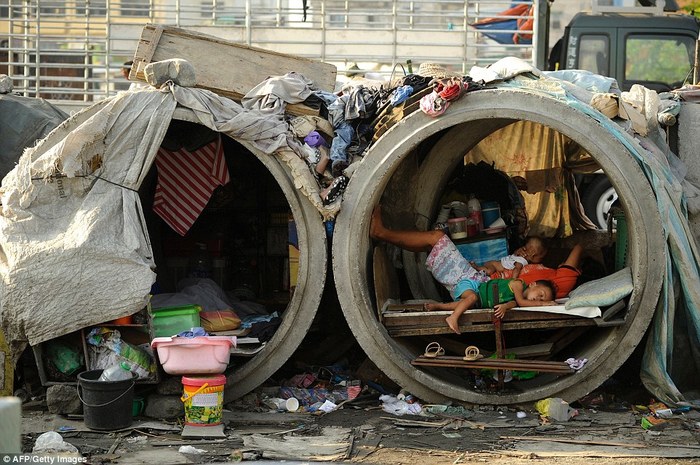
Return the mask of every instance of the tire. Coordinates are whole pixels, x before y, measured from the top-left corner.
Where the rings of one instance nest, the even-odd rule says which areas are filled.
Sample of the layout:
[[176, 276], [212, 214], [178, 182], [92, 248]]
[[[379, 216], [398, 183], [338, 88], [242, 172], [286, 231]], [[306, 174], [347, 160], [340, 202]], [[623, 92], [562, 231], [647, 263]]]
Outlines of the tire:
[[598, 175], [587, 187], [581, 195], [581, 201], [585, 212], [589, 219], [601, 229], [607, 229], [607, 218], [611, 205], [619, 198], [613, 186], [605, 175]]

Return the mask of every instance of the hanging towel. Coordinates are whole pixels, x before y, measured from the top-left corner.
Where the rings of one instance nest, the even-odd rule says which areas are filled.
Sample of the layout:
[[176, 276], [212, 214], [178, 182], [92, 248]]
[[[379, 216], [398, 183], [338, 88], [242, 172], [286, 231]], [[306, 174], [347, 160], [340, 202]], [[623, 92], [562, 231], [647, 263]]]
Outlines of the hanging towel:
[[205, 207], [216, 187], [226, 185], [230, 180], [220, 136], [213, 141], [192, 152], [182, 148], [176, 151], [170, 151], [162, 147], [158, 151], [155, 162], [158, 170], [158, 176], [153, 209], [173, 230], [183, 236], [187, 233]]

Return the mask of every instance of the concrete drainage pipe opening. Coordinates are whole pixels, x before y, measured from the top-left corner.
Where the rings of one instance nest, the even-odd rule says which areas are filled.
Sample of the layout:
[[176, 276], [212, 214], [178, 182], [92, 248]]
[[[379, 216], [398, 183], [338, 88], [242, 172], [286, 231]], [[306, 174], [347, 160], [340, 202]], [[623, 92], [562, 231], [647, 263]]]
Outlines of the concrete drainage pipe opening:
[[[177, 256], [173, 257], [171, 244], [181, 244], [194, 237], [207, 245], [222, 242], [220, 253], [210, 248], [213, 265], [220, 261], [224, 268], [213, 267], [213, 278], [225, 290], [241, 299], [240, 306], [233, 302], [233, 310], [264, 306], [267, 312], [277, 311], [283, 320], [271, 339], [264, 345], [239, 346], [239, 350], [249, 348], [250, 355], [233, 353], [225, 393], [227, 403], [242, 396], [259, 386], [278, 370], [298, 348], [309, 329], [318, 309], [326, 279], [327, 265], [327, 242], [322, 217], [308, 199], [296, 188], [288, 167], [276, 156], [263, 153], [244, 142], [234, 140], [221, 134], [231, 179], [230, 183], [218, 189], [186, 238], [179, 238], [165, 226], [148, 232], [156, 250], [159, 244], [164, 251], [161, 264], [155, 256], [159, 271], [173, 278], [167, 281], [175, 283], [178, 268], [168, 269], [169, 264], [177, 264]], [[290, 215], [294, 222], [298, 244], [298, 271], [289, 268], [288, 236]], [[182, 125], [183, 121], [195, 121], [187, 110], [179, 109], [175, 116], [181, 120], [174, 123], [201, 130], [201, 126], [189, 122]], [[145, 212], [152, 211], [145, 205]]]
[[[336, 288], [345, 316], [357, 340], [374, 363], [400, 385], [428, 402], [450, 399], [479, 404], [510, 404], [531, 401], [552, 396], [573, 400], [593, 390], [612, 375], [627, 359], [646, 331], [659, 296], [665, 249], [662, 228], [652, 191], [638, 165], [621, 142], [591, 118], [553, 98], [517, 90], [498, 89], [474, 92], [456, 102], [439, 118], [431, 118], [420, 112], [413, 113], [385, 134], [366, 155], [347, 188], [333, 238], [333, 264]], [[634, 289], [619, 317], [619, 325], [606, 327], [592, 326], [590, 321], [560, 323], [524, 321], [503, 332], [507, 348], [528, 347], [551, 341], [546, 358], [562, 362], [569, 357], [588, 358], [588, 363], [580, 372], [565, 375], [542, 373], [529, 380], [514, 380], [501, 390], [483, 382], [488, 376], [471, 370], [430, 366], [414, 366], [411, 362], [424, 351], [427, 343], [437, 339], [451, 356], [471, 345], [478, 345], [486, 351], [495, 350], [493, 329], [464, 330], [460, 336], [420, 322], [421, 315], [398, 331], [387, 326], [386, 318], [380, 321], [376, 295], [392, 288], [397, 295], [384, 295], [382, 299], [445, 299], [440, 288], [423, 267], [424, 255], [403, 253], [399, 269], [393, 267], [391, 258], [386, 258], [379, 267], [373, 258], [377, 244], [369, 239], [370, 218], [374, 207], [381, 202], [385, 224], [393, 229], [428, 229], [432, 227], [455, 171], [464, 164], [464, 157], [493, 133], [523, 122], [550, 130], [558, 137], [564, 137], [584, 150], [606, 174], [618, 194], [627, 222], [627, 263], [632, 273]], [[535, 226], [538, 219], [530, 216], [529, 221]]]

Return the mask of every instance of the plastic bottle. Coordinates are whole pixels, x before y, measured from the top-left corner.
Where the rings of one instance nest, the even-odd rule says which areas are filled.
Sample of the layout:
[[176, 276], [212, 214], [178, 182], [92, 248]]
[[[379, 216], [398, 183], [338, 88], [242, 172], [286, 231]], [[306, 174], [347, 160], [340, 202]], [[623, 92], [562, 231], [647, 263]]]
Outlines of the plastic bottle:
[[131, 368], [129, 364], [125, 362], [121, 362], [121, 363], [113, 365], [103, 370], [103, 372], [99, 378], [99, 381], [120, 381], [130, 379], [132, 378]]
[[484, 228], [482, 216], [481, 207], [479, 200], [472, 194], [467, 204], [468, 218], [473, 219], [478, 226], [478, 231], [481, 232]]
[[211, 260], [205, 243], [196, 243], [195, 251], [190, 259], [190, 271], [189, 276], [196, 278], [209, 278], [211, 275]]

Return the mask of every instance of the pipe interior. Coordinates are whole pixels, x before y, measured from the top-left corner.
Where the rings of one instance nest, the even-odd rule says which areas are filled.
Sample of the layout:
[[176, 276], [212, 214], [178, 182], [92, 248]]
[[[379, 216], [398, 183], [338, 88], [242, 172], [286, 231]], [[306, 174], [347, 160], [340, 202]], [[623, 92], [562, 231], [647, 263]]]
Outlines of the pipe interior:
[[[217, 286], [223, 294], [217, 302], [228, 303], [239, 318], [255, 315], [270, 317], [275, 313], [281, 317], [282, 323], [274, 329], [274, 333], [260, 336], [260, 341], [268, 341], [274, 336], [290, 354], [297, 346], [284, 346], [290, 342], [287, 333], [292, 327], [301, 334], [290, 338], [300, 342], [316, 310], [312, 305], [303, 307], [302, 296], [295, 296], [296, 291], [305, 292], [300, 277], [309, 270], [302, 255], [308, 253], [305, 227], [313, 228], [314, 224], [305, 224], [299, 208], [293, 209], [281, 184], [288, 180], [269, 171], [278, 165], [265, 166], [260, 157], [240, 143], [221, 133], [224, 152], [231, 182], [216, 188], [204, 210], [184, 237], [177, 233], [152, 210], [157, 180], [157, 168], [155, 162], [139, 191], [155, 258], [157, 278], [153, 293], [171, 295], [203, 278]], [[263, 381], [287, 359], [286, 352], [270, 359], [275, 348], [270, 345], [253, 344], [245, 347], [255, 355], [232, 354], [228, 372], [234, 371], [237, 389], [243, 385], [251, 389]], [[173, 120], [162, 147], [177, 140], [185, 141], [212, 130], [188, 121]], [[197, 258], [203, 253], [197, 247], [204, 247], [208, 263], [204, 274], [195, 268]], [[291, 321], [298, 317], [298, 312], [307, 313], [294, 328]], [[248, 377], [248, 381], [240, 379], [241, 373]], [[287, 190], [294, 193], [290, 182]], [[302, 224], [299, 232], [294, 224]], [[323, 280], [324, 276], [316, 276], [316, 280]], [[289, 246], [295, 239], [296, 247]]]
[[[443, 202], [460, 197], [449, 192], [455, 185], [465, 162], [477, 162], [482, 159], [475, 155], [488, 136], [520, 120], [494, 118], [460, 124], [437, 133], [410, 151], [388, 180], [381, 197], [385, 224], [392, 229], [432, 229]], [[400, 255], [402, 268], [397, 270], [402, 301], [417, 299], [432, 299], [444, 302], [451, 300], [445, 289], [435, 281], [422, 266], [427, 254], [415, 254], [403, 251]], [[408, 354], [420, 354], [431, 341], [439, 340], [445, 347], [462, 347], [474, 344], [488, 354], [495, 352], [495, 339], [492, 331], [432, 336], [415, 336], [395, 337], [393, 341]], [[559, 352], [544, 358], [562, 361], [570, 357], [581, 359], [594, 357], [597, 350], [609, 340], [619, 328], [586, 327]], [[486, 394], [494, 392], [494, 384], [489, 375], [476, 374], [471, 370], [425, 367], [416, 367], [449, 384]], [[587, 248], [582, 266], [583, 274], [576, 285], [611, 274], [614, 266], [615, 243], [601, 249]], [[525, 329], [505, 332], [506, 347], [529, 346], [556, 339], [563, 329]], [[515, 393], [545, 386], [557, 380], [558, 376], [542, 373], [527, 379], [532, 373], [516, 373], [520, 378], [506, 384], [506, 390]], [[544, 265], [554, 267], [565, 260], [572, 243], [570, 238], [566, 241], [552, 241]], [[510, 175], [516, 174], [512, 167], [501, 164], [496, 160], [496, 168]], [[510, 252], [521, 244], [513, 233], [508, 239]], [[628, 254], [627, 265], [634, 267], [634, 255]], [[625, 199], [620, 199], [621, 215], [625, 215]], [[572, 141], [571, 150], [582, 146]], [[438, 164], [433, 163], [437, 158], [443, 160]], [[551, 163], [542, 168], [554, 168]], [[557, 136], [562, 135], [552, 129]], [[445, 157], [452, 162], [444, 162]], [[458, 200], [468, 201], [467, 197]]]

